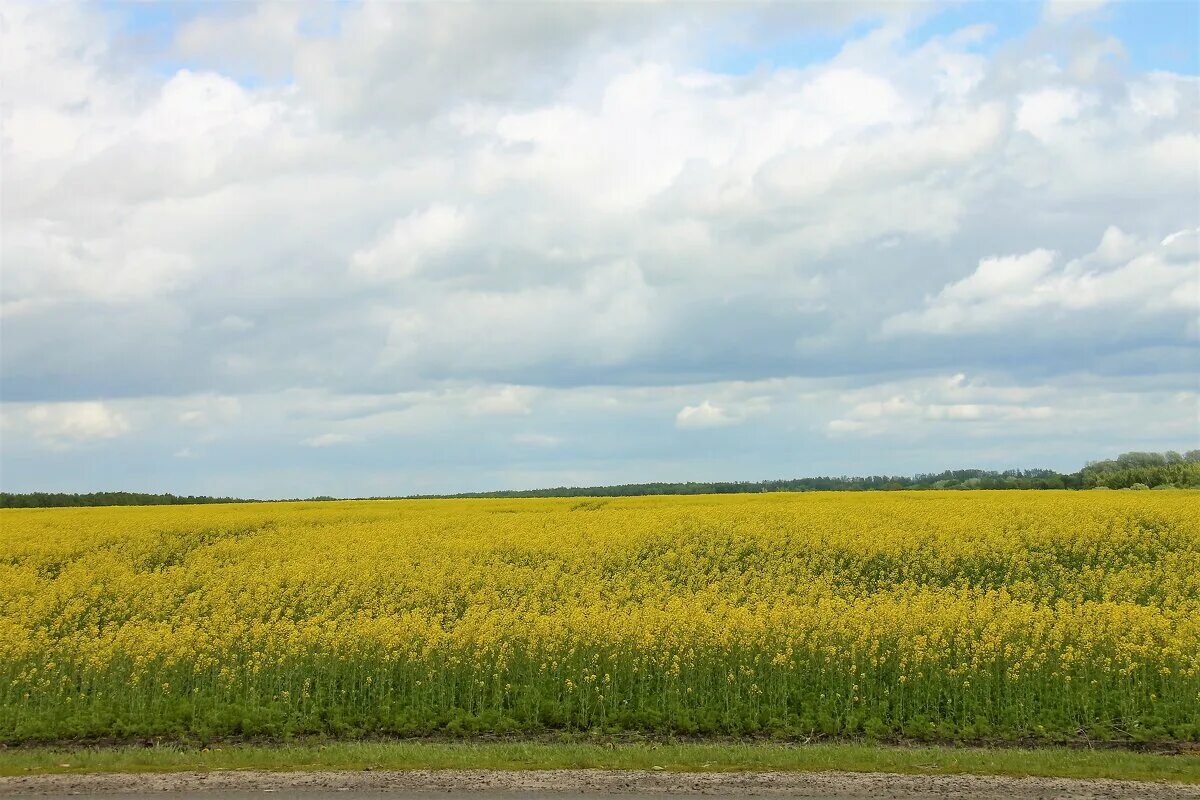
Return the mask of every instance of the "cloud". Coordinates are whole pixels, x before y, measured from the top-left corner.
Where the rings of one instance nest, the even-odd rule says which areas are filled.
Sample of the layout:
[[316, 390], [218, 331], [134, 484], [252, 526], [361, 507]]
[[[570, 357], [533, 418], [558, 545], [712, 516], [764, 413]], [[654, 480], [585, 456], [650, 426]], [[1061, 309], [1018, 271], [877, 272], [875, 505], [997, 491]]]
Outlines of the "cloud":
[[[250, 4], [188, 6], [151, 37], [123, 4], [5, 2], [0, 90], [5, 116], [0, 359], [7, 481], [87, 483], [24, 417], [31, 407], [98, 401], [129, 425], [121, 436], [89, 439], [89, 465], [134, 483], [193, 481], [234, 496], [302, 480], [358, 482], [398, 494], [406, 483], [451, 489], [562, 475], [614, 478], [788, 473], [800, 448], [815, 468], [854, 470], [853, 455], [831, 433], [883, 436], [872, 460], [937, 467], [983, 442], [1068, 459], [1092, 450], [1195, 434], [1146, 408], [1195, 412], [1172, 393], [1190, 390], [1198, 362], [1194, 234], [1196, 205], [1200, 79], [1116, 54], [1145, 50], [1120, 20], [1053, 3], [1028, 31], [992, 26], [982, 5], [959, 15], [925, 3], [748, 5]], [[331, 477], [326, 453], [296, 447], [329, 434], [362, 442], [361, 468]], [[684, 408], [697, 409], [681, 425], [754, 420], [718, 448], [661, 423]], [[972, 390], [933, 390], [919, 382], [969, 373]], [[1053, 387], [1067, 386], [1110, 405], [1094, 413]], [[534, 437], [569, 430], [571, 447], [538, 446]], [[203, 442], [203, 460], [184, 465], [169, 454]], [[392, 470], [399, 441], [415, 462]]]
[[698, 405], [683, 407], [676, 416], [675, 421], [676, 427], [682, 429], [698, 429], [724, 427], [741, 424], [745, 418], [730, 413], [723, 408], [713, 404], [709, 400], [705, 400]]
[[1043, 8], [1043, 19], [1053, 23], [1059, 23], [1077, 17], [1092, 14], [1110, 4], [1108, 0], [1047, 0]]
[[66, 448], [121, 436], [129, 432], [131, 427], [125, 416], [111, 409], [101, 402], [38, 404], [25, 411], [24, 421], [38, 439], [54, 448]]
[[254, 322], [239, 316], [230, 314], [223, 317], [216, 323], [216, 327], [222, 330], [237, 333], [248, 331], [254, 327]]
[[469, 406], [470, 412], [477, 415], [492, 416], [527, 415], [531, 413], [531, 405], [535, 392], [528, 387], [512, 386], [506, 386], [496, 390], [485, 393], [473, 400]]
[[301, 443], [307, 447], [316, 448], [323, 448], [346, 444], [356, 441], [355, 437], [344, 434], [332, 433], [325, 433], [304, 439]]
[[187, 398], [182, 405], [186, 406], [176, 414], [176, 419], [179, 424], [190, 427], [198, 427], [227, 425], [241, 413], [242, 409], [241, 401], [237, 397], [208, 395], [204, 396]]
[[1177, 318], [1194, 315], [1200, 308], [1200, 230], [1188, 229], [1171, 234], [1158, 243], [1142, 242], [1115, 227], [1107, 229], [1095, 251], [1056, 268], [1057, 254], [1041, 248], [1022, 255], [982, 259], [974, 273], [941, 289], [936, 296], [927, 299], [924, 310], [899, 314], [884, 321], [883, 330], [886, 334], [918, 333], [947, 334], [1001, 328], [1039, 315], [1044, 322], [1046, 313], [1081, 314], [1095, 310], [1121, 310], [1127, 315], [1167, 314]]
[[520, 433], [513, 436], [514, 443], [525, 446], [541, 448], [551, 448], [558, 447], [563, 444], [563, 438], [559, 436], [539, 433]]
[[[1200, 151], [1192, 129], [1196, 80], [1162, 71], [1076, 79], [1062, 70], [1075, 53], [980, 52], [978, 29], [907, 40], [913, 9], [869, 4], [731, 13], [716, 6], [686, 16], [666, 6], [646, 13], [529, 7], [512, 37], [514, 20], [489, 8], [255, 6], [192, 15], [176, 33], [166, 68], [92, 33], [108, 25], [93, 6], [9, 5], [5, 91], [13, 122], [6, 167], [3, 309], [5, 396], [36, 400], [142, 394], [249, 393], [319, 385], [345, 392], [413, 390], [440, 380], [547, 385], [727, 380], [790, 374], [799, 346], [815, 371], [868, 372], [892, 355], [869, 334], [949, 281], [948, 266], [977, 262], [981, 253], [1072, 252], [1099, 212], [1139, 238], [1160, 237], [1186, 223], [1195, 189], [1184, 168]], [[698, 56], [710, 42], [750, 49], [809, 30], [841, 30], [854, 19], [885, 22], [846, 39], [834, 56], [804, 64], [770, 63], [750, 73], [722, 70]], [[1130, 345], [1109, 337], [1093, 357], [1111, 358]]]
[[192, 269], [192, 261], [187, 255], [150, 245], [141, 246], [120, 235], [109, 234], [83, 239], [75, 238], [61, 230], [62, 226], [47, 220], [38, 220], [17, 228], [6, 243], [8, 255], [23, 266], [12, 275], [13, 284], [5, 288], [26, 301], [44, 301], [59, 302], [77, 299], [107, 303], [121, 303], [145, 301], [185, 284]]
[[425, 260], [447, 251], [466, 232], [469, 223], [467, 215], [458, 209], [444, 204], [437, 204], [398, 219], [382, 237], [369, 247], [358, 251], [352, 257], [351, 268], [354, 273], [370, 280], [394, 280], [409, 277], [418, 271]]
[[839, 416], [827, 422], [825, 428], [829, 435], [877, 436], [882, 435], [929, 435], [931, 430], [947, 423], [992, 428], [999, 424], [1007, 426], [1054, 420], [1056, 413], [1054, 406], [1046, 401], [1052, 394], [1045, 390], [995, 385], [985, 380], [971, 380], [963, 373], [948, 376], [913, 380], [897, 384], [884, 384], [843, 394], [842, 401], [849, 404]]
[[624, 363], [652, 345], [660, 321], [655, 313], [656, 291], [647, 283], [638, 265], [625, 260], [588, 269], [567, 285], [541, 285], [517, 289], [450, 291], [427, 298], [423, 305], [390, 310], [384, 362], [391, 368], [407, 367], [441, 377], [465, 376], [522, 377], [522, 370], [534, 367], [548, 369]]
[[1019, 97], [1015, 123], [1016, 129], [1028, 132], [1040, 140], [1047, 141], [1064, 130], [1064, 125], [1077, 118], [1083, 109], [1086, 101], [1078, 90], [1071, 88], [1061, 88], [1055, 87], [1044, 89]]
[[[198, 406], [198, 398], [139, 397], [106, 404], [129, 423], [129, 432], [117, 439], [92, 441], [84, 459], [67, 447], [48, 447], [24, 419], [34, 404], [6, 404], [2, 412], [5, 491], [55, 490], [79, 491], [136, 486], [146, 490], [262, 497], [395, 495], [563, 485], [593, 485], [656, 480], [715, 480], [874, 471], [897, 474], [956, 466], [1077, 468], [1090, 457], [1133, 449], [1182, 449], [1194, 436], [1199, 397], [1192, 374], [1145, 374], [1118, 378], [1087, 374], [1019, 381], [1003, 373], [945, 374], [883, 381], [836, 378], [792, 378], [701, 384], [542, 388], [529, 415], [476, 415], [467, 411], [471, 402], [501, 386], [448, 386], [426, 392], [351, 395], [320, 389], [244, 395], [240, 413], [224, 422], [212, 439], [180, 441], [179, 412]], [[687, 404], [698, 408], [697, 393], [727, 416], [754, 419], [726, 437], [684, 435], [662, 421]], [[347, 438], [345, 444], [310, 449], [297, 444], [329, 434]], [[853, 444], [860, 438], [872, 442], [868, 462]], [[561, 437], [569, 425], [570, 437], [557, 446], [542, 436]], [[198, 456], [193, 460], [172, 457], [185, 447]]]

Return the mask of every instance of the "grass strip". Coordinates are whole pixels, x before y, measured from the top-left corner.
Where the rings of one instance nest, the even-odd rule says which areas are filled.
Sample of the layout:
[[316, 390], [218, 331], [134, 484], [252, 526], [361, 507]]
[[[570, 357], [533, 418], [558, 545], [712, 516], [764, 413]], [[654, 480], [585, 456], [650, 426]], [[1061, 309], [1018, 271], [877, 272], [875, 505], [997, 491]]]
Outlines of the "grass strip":
[[112, 772], [126, 773], [247, 769], [274, 771], [328, 771], [372, 769], [474, 769], [529, 770], [594, 768], [684, 771], [842, 771], [917, 774], [966, 774], [1167, 781], [1200, 784], [1200, 754], [1170, 755], [1111, 750], [980, 748], [833, 743], [794, 745], [758, 743], [648, 743], [624, 744], [519, 742], [477, 743], [394, 741], [390, 742], [342, 742], [263, 745], [238, 744], [196, 748], [173, 745], [16, 747], [0, 751], [0, 775]]

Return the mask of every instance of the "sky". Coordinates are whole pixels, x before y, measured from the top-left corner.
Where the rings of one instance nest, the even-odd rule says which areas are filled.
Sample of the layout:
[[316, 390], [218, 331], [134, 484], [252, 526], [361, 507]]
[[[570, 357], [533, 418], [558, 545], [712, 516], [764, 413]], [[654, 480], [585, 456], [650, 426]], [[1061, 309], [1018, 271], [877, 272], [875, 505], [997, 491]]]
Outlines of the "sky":
[[6, 491], [130, 490], [248, 497], [363, 496], [659, 481], [766, 479], [827, 474], [906, 474], [960, 467], [1072, 469], [1124, 451], [1200, 448], [1200, 6], [1192, 2], [840, 3], [52, 3], [0, 3], [0, 487]]

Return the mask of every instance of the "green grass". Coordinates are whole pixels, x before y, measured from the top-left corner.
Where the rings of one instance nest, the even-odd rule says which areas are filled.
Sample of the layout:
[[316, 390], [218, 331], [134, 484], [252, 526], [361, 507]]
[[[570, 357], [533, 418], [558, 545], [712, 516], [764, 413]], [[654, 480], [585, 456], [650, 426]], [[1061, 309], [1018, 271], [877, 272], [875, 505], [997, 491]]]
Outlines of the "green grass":
[[919, 774], [973, 774], [1169, 781], [1200, 784], [1200, 754], [1152, 754], [1118, 750], [966, 748], [838, 743], [795, 745], [759, 743], [639, 743], [461, 742], [395, 741], [310, 743], [282, 745], [215, 745], [204, 749], [164, 745], [145, 747], [18, 747], [0, 750], [0, 775], [27, 775], [35, 773], [143, 772], [245, 769], [289, 771], [384, 769], [657, 769], [672, 771], [844, 771]]

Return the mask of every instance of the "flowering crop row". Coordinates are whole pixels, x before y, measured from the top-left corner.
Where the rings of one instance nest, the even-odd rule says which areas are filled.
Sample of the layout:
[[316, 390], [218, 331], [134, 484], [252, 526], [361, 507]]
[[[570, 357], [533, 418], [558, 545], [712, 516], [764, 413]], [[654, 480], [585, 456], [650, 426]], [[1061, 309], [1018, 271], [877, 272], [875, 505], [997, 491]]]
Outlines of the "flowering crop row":
[[1200, 740], [1200, 491], [1150, 493], [1083, 492], [800, 494], [582, 499], [334, 502], [137, 508], [8, 510], [0, 514], [0, 740], [94, 736], [408, 733], [572, 729], [951, 737], [1019, 736]]

